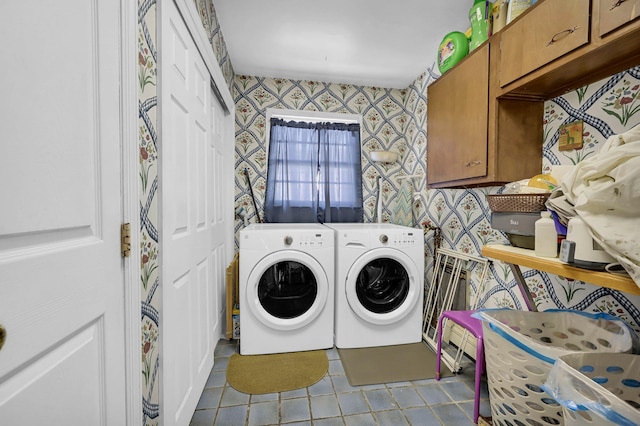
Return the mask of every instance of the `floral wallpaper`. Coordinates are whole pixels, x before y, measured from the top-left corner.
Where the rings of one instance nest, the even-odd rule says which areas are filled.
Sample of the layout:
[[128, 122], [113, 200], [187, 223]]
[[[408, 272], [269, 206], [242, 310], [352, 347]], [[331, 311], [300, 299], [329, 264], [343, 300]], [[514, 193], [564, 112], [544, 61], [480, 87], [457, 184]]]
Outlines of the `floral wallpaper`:
[[158, 340], [160, 331], [159, 326], [160, 288], [159, 266], [158, 213], [158, 140], [156, 132], [157, 122], [157, 44], [156, 23], [157, 5], [155, 0], [138, 0], [138, 90], [139, 110], [138, 114], [139, 136], [139, 158], [140, 170], [139, 174], [140, 212], [140, 243], [139, 254], [140, 258], [141, 312], [141, 360], [143, 415], [142, 424], [147, 425], [159, 425], [159, 383], [160, 377]]
[[232, 88], [234, 75], [234, 71], [218, 21], [213, 3], [213, 0], [193, 0], [196, 7], [199, 12], [202, 23], [216, 58], [221, 69], [229, 90]]
[[[427, 190], [425, 179], [427, 86], [439, 77], [434, 64], [404, 90], [310, 81], [298, 81], [250, 76], [236, 76], [215, 13], [212, 0], [193, 0], [201, 17], [204, 28], [236, 103], [236, 207], [241, 206], [249, 213], [251, 223], [256, 220], [249, 187], [253, 189], [261, 218], [266, 176], [266, 107], [359, 114], [363, 115], [362, 162], [365, 221], [375, 220], [380, 177], [384, 222], [393, 221], [395, 195], [400, 188], [399, 175], [414, 175], [414, 207], [415, 227], [427, 223], [441, 229], [441, 246], [479, 255], [482, 245], [494, 242], [507, 243], [505, 235], [491, 228], [486, 194], [500, 192], [502, 187]], [[156, 34], [157, 8], [156, 0], [138, 0], [138, 24], [140, 207], [141, 228], [140, 232], [141, 340], [141, 363], [143, 410], [143, 425], [160, 424], [159, 395], [160, 366], [158, 340], [162, 330], [158, 314], [160, 293], [157, 195], [158, 189], [157, 117]], [[640, 66], [629, 70], [545, 103], [544, 124], [543, 171], [556, 164], [574, 164], [596, 153], [606, 138], [640, 123]], [[640, 298], [576, 281], [523, 268], [523, 273], [540, 310], [558, 307], [607, 312], [623, 318], [640, 331]], [[494, 261], [482, 300], [483, 306], [522, 308], [523, 303], [508, 265]], [[584, 148], [572, 151], [558, 151], [558, 129], [562, 125], [579, 119], [584, 121]], [[377, 163], [370, 160], [370, 151], [386, 149], [400, 153], [397, 163]], [[433, 261], [435, 231], [425, 229], [425, 260], [428, 272]], [[236, 233], [244, 224], [238, 218], [235, 224]], [[479, 287], [474, 281], [472, 272], [471, 287]], [[249, 174], [249, 182], [243, 173], [246, 168]]]

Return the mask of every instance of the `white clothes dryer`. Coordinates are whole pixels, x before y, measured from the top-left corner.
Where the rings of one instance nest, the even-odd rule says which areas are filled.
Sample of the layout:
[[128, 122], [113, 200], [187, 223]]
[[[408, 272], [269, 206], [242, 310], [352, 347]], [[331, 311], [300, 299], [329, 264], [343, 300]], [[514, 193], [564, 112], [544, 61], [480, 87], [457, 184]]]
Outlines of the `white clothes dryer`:
[[392, 224], [326, 224], [336, 231], [336, 284], [334, 340], [337, 348], [355, 348], [394, 345], [414, 343], [422, 340], [422, 323], [424, 268], [424, 238], [421, 230]]
[[244, 355], [267, 354], [313, 350], [333, 347], [334, 296], [334, 231], [320, 224], [252, 224], [240, 232], [239, 280], [240, 314], [240, 353]]

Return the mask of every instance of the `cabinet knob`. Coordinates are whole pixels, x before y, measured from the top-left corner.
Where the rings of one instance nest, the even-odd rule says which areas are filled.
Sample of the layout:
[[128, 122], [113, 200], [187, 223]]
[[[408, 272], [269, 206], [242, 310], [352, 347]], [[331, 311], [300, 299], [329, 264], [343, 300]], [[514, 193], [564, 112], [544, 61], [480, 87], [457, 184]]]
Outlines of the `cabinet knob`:
[[477, 161], [471, 161], [466, 163], [465, 166], [468, 167], [480, 165], [482, 164], [481, 161], [475, 160]]

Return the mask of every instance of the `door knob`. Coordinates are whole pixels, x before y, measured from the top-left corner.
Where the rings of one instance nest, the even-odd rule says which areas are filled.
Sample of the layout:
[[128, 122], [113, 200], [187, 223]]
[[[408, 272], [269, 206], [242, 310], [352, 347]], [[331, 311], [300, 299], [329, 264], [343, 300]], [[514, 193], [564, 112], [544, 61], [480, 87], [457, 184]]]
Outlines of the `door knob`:
[[0, 349], [2, 349], [6, 339], [6, 330], [1, 324], [0, 326]]

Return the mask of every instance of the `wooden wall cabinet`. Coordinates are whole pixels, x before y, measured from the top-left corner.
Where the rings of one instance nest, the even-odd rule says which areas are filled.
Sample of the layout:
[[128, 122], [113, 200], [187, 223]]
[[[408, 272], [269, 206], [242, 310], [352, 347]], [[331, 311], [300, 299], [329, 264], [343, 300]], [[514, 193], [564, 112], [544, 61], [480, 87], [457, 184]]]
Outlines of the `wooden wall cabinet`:
[[499, 74], [500, 86], [503, 87], [534, 70], [539, 68], [583, 45], [589, 43], [590, 17], [590, 0], [573, 0], [569, 1], [545, 1], [520, 20], [504, 29], [501, 35], [501, 47], [499, 65]]
[[499, 100], [493, 95], [496, 78], [489, 70], [495, 68], [498, 56], [493, 55], [494, 43], [485, 43], [447, 73], [428, 87], [427, 130], [427, 184], [432, 188], [499, 185], [533, 176], [541, 171], [543, 103], [535, 101], [514, 99]]
[[540, 173], [542, 165], [542, 138], [544, 101], [640, 64], [640, 0], [539, 0], [536, 4], [430, 85], [427, 90], [427, 183], [430, 188], [467, 187], [498, 185], [527, 178]]
[[593, 30], [601, 39], [612, 31], [618, 29], [640, 17], [640, 0], [597, 0], [598, 6], [596, 19], [597, 27]]
[[427, 145], [427, 181], [431, 184], [485, 176], [487, 172], [487, 146], [489, 90], [489, 44], [485, 44], [474, 52], [447, 74], [446, 78], [440, 78], [428, 87], [427, 130], [429, 143]]
[[[640, 19], [638, 19], [640, 0], [539, 0], [535, 5], [493, 37], [502, 47], [500, 54], [504, 56], [500, 63], [500, 83], [496, 97], [525, 97], [547, 100], [640, 64]], [[531, 50], [523, 53], [540, 58], [527, 58], [515, 56], [514, 52], [521, 43]], [[527, 66], [520, 65], [515, 62], [525, 62]]]

